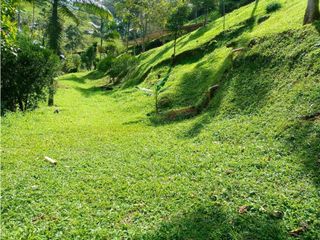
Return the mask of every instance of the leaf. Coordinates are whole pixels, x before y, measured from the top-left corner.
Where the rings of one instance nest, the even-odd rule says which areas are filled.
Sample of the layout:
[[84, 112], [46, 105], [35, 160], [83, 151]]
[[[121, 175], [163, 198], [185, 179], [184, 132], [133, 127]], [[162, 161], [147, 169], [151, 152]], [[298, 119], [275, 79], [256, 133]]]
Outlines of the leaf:
[[307, 228], [302, 227], [298, 227], [300, 228], [297, 228], [289, 232], [290, 235], [294, 237], [298, 237], [300, 235], [307, 230], [305, 229]]
[[244, 213], [248, 212], [248, 211], [250, 208], [250, 206], [241, 206], [238, 211], [240, 214], [244, 214]]
[[152, 90], [150, 89], [145, 88], [137, 87], [140, 91], [142, 91], [148, 95], [149, 96], [153, 96], [154, 94]]
[[62, 15], [71, 19], [72, 19], [78, 26], [80, 22], [79, 21], [79, 20], [76, 15], [75, 15], [70, 7], [66, 5], [61, 5], [60, 7], [59, 5], [59, 10]]
[[74, 5], [79, 7], [88, 12], [92, 14], [96, 14], [103, 18], [110, 20], [113, 19], [113, 16], [109, 9], [103, 5], [99, 3], [92, 0], [76, 0], [74, 4]]

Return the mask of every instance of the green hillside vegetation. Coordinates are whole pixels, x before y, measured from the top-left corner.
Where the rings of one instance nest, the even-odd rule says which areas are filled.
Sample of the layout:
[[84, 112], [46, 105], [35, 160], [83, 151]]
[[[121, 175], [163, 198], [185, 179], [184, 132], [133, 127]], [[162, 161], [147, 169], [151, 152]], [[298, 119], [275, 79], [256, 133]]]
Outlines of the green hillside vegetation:
[[[8, 113], [2, 120], [2, 163], [1, 167], [2, 193], [2, 238], [7, 239], [208, 239], [260, 240], [295, 239], [320, 239], [320, 116], [320, 22], [302, 27], [306, 0], [279, 0], [282, 7], [274, 12], [266, 14], [266, 6], [274, 0], [262, 0], [257, 6], [253, 3], [236, 10], [226, 16], [226, 31], [223, 31], [223, 17], [211, 22], [208, 26], [178, 38], [177, 55], [164, 92], [160, 94], [160, 115], [154, 115], [154, 98], [145, 94], [136, 87], [153, 89], [159, 75], [165, 77], [171, 66], [172, 42], [139, 55], [139, 64], [112, 91], [105, 91], [105, 85], [111, 81], [104, 72], [86, 72], [64, 75], [59, 78], [55, 103], [60, 112], [54, 115], [54, 109], [43, 106], [31, 112]], [[45, 155], [58, 161], [55, 167], [44, 161]], [[213, 86], [218, 87], [208, 99], [208, 89]]]

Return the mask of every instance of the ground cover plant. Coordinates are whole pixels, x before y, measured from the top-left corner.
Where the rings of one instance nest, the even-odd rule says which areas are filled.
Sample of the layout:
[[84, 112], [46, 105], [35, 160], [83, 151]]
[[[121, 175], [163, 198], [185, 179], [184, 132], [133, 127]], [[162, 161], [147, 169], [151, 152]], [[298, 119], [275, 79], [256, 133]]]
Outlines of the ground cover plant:
[[[175, 65], [170, 71], [173, 42], [139, 55], [134, 69], [126, 69], [127, 75], [120, 78], [113, 90], [106, 91], [105, 87], [111, 80], [106, 71], [73, 73], [59, 77], [54, 109], [43, 105], [31, 112], [8, 113], [2, 118], [1, 189], [1, 219], [3, 239], [221, 239], [245, 240], [250, 239], [320, 239], [320, 181], [319, 177], [320, 143], [320, 50], [319, 23], [302, 26], [306, 1], [278, 1], [283, 7], [267, 15], [266, 8], [272, 1], [266, 0], [237, 9], [226, 16], [227, 29], [223, 32], [223, 19], [219, 18], [205, 27], [178, 39]], [[191, 118], [164, 118], [168, 114], [199, 106], [211, 86], [218, 86], [204, 108]], [[169, 76], [164, 85], [165, 91], [159, 95], [159, 114], [155, 114], [154, 99], [144, 94], [139, 88], [153, 89], [169, 71]], [[45, 161], [45, 155], [56, 160], [56, 166]], [[109, 61], [105, 60], [100, 69], [108, 65]], [[268, 15], [265, 21], [257, 20]]]

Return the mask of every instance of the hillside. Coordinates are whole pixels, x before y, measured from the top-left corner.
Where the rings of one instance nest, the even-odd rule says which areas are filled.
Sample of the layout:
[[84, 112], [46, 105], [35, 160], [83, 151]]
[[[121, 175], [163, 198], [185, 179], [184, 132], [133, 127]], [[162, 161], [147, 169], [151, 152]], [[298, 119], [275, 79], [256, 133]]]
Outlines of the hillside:
[[[293, 239], [294, 235], [300, 239], [320, 239], [320, 167], [320, 124], [319, 120], [320, 104], [320, 49], [319, 24], [301, 27], [305, 1], [295, 0], [281, 0], [282, 7], [262, 23], [260, 18], [266, 15], [265, 9], [270, 0], [260, 1], [255, 12], [255, 21], [250, 20], [254, 4], [243, 7], [226, 16], [227, 32], [222, 33], [222, 19], [218, 19], [207, 26], [179, 39], [176, 65], [171, 72], [166, 91], [160, 95], [161, 117], [154, 117], [154, 99], [138, 90], [136, 86], [151, 88], [155, 82], [158, 74], [165, 75], [169, 68], [172, 51], [172, 42], [140, 55], [140, 65], [125, 78], [120, 87], [112, 91], [102, 90], [109, 78], [98, 78], [93, 73], [81, 73], [65, 75], [59, 78], [56, 104], [61, 113], [53, 114], [54, 109], [43, 106], [32, 112], [7, 114], [2, 120], [2, 162], [1, 166], [2, 196], [1, 216], [3, 220], [2, 235], [4, 239], [228, 239], [246, 240]], [[219, 87], [205, 107], [201, 104], [208, 89], [215, 84]], [[55, 167], [43, 160], [45, 155], [59, 161]], [[194, 114], [182, 115], [195, 107], [200, 110]], [[232, 53], [238, 47], [244, 50]]]

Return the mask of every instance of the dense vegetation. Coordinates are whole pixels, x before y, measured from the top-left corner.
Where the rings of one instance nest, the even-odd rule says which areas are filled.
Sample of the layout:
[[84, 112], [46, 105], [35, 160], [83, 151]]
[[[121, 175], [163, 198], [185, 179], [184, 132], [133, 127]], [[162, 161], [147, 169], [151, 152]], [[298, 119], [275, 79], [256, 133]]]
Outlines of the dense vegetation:
[[[65, 7], [75, 10], [72, 20], [61, 15], [61, 26], [68, 31], [50, 45], [48, 36], [44, 36], [44, 43], [33, 38], [41, 33], [42, 28], [30, 30], [22, 21], [23, 30], [17, 33], [18, 25], [2, 19], [6, 25], [1, 57], [2, 77], [2, 106], [8, 106], [2, 119], [1, 190], [1, 222], [3, 239], [259, 239], [320, 239], [320, 167], [320, 24], [314, 0], [206, 1], [132, 1], [104, 1], [104, 6], [92, 2], [82, 1]], [[14, 0], [4, 0], [12, 8], [5, 8], [6, 16], [15, 15], [13, 10], [23, 6], [32, 17], [32, 5], [11, 5]], [[54, 109], [40, 102], [50, 90], [56, 90]], [[159, 35], [154, 49], [150, 34], [160, 29], [169, 35]], [[83, 36], [89, 20], [92, 20], [92, 35]], [[40, 1], [35, 10], [37, 20], [39, 8], [51, 9]], [[20, 106], [19, 97], [27, 93], [29, 99]], [[46, 156], [58, 161], [56, 165], [44, 160]], [[84, 19], [85, 24], [73, 25], [79, 17]], [[5, 83], [15, 91], [7, 91]], [[9, 105], [6, 99], [14, 99]], [[197, 29], [188, 29], [196, 25]]]

